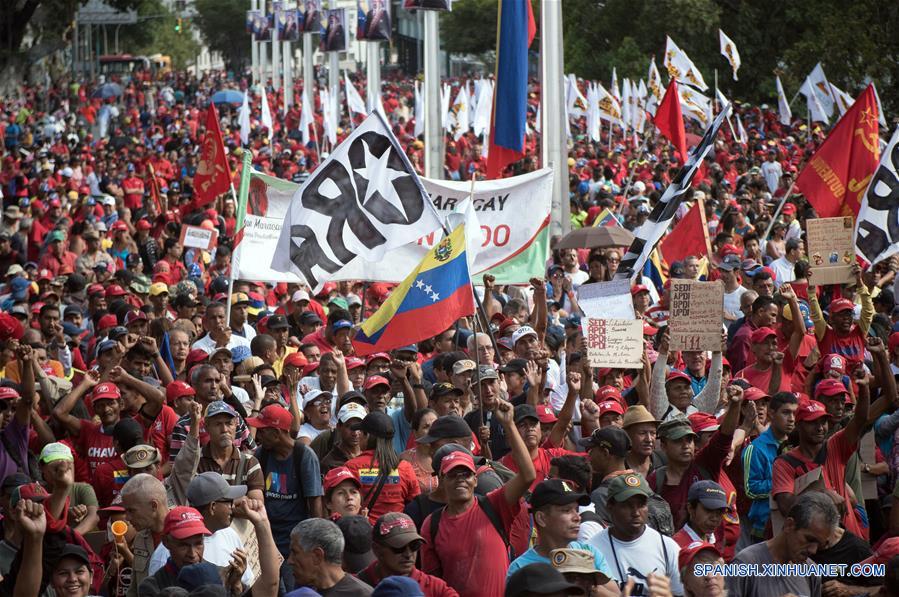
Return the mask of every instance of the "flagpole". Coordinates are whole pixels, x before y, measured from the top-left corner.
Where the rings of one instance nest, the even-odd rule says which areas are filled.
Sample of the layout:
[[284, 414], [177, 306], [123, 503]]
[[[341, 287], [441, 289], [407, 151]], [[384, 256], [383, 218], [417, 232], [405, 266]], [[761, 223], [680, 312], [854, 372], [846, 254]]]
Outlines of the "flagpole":
[[712, 99], [713, 117], [717, 114], [715, 109], [715, 105], [718, 100], [718, 72], [716, 67], [714, 70], [714, 84], [715, 92], [713, 100]]
[[783, 206], [787, 199], [791, 194], [795, 185], [795, 179], [789, 188], [780, 201], [776, 209], [766, 230], [764, 236], [760, 240], [765, 241], [770, 234], [772, 228], [783, 207]]
[[[226, 306], [226, 325], [230, 327], [231, 310], [230, 306], [233, 293], [233, 289], [235, 276], [235, 258], [239, 249], [243, 234], [243, 229], [247, 206], [247, 199], [249, 191], [250, 181], [250, 169], [252, 158], [251, 152], [248, 149], [243, 155], [240, 185], [240, 196], [237, 202], [235, 233], [235, 251], [232, 255], [232, 259], [229, 277], [228, 294]], [[234, 192], [233, 181], [231, 187], [232, 195]]]
[[[251, 83], [257, 83], [259, 79], [259, 45], [256, 39], [255, 33], [251, 33]], [[251, 11], [254, 11], [258, 9], [258, 0], [251, 0]]]
[[541, 80], [541, 98], [543, 123], [541, 141], [542, 164], [553, 169], [553, 180], [551, 234], [563, 234], [569, 231], [571, 227], [568, 193], [567, 143], [563, 72], [564, 66], [562, 20], [562, 2], [540, 2], [540, 53], [542, 65]]
[[[424, 87], [423, 91], [424, 109], [424, 117], [425, 173], [429, 178], [438, 179], [443, 179], [443, 135], [441, 123], [441, 109], [440, 86], [441, 82], [439, 58], [439, 23], [437, 11], [423, 11], [424, 29]], [[488, 138], [485, 143], [489, 141], [489, 131], [487, 131]]]
[[281, 67], [280, 48], [278, 30], [277, 15], [274, 11], [274, 0], [273, 2], [273, 25], [271, 33], [272, 55], [272, 87], [274, 92], [279, 91], [281, 87]]

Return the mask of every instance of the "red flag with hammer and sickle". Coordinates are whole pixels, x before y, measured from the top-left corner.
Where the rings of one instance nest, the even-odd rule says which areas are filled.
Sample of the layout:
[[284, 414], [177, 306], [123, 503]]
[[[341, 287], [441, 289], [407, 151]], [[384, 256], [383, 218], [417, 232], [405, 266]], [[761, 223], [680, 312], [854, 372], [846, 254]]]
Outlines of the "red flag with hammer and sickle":
[[803, 169], [795, 183], [815, 209], [819, 217], [856, 216], [859, 211], [862, 197], [879, 162], [879, 131], [877, 102], [873, 88], [870, 84], [834, 127], [823, 143]]
[[194, 190], [195, 196], [191, 207], [196, 209], [214, 201], [219, 195], [228, 191], [231, 184], [231, 174], [228, 167], [217, 114], [214, 104], [210, 103], [206, 118], [205, 126], [206, 130], [202, 143], [201, 154], [194, 179]]

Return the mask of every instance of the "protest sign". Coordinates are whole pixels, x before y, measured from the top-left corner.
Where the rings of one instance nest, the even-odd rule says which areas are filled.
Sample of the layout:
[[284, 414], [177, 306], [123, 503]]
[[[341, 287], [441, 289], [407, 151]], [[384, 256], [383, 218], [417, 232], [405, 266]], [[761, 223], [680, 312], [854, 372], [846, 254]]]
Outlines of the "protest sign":
[[581, 285], [577, 292], [578, 297], [577, 302], [584, 314], [589, 318], [620, 319], [636, 319], [630, 289], [630, 282], [626, 280], [614, 280], [607, 282], [601, 282]]
[[589, 318], [582, 321], [582, 328], [585, 340], [587, 352], [587, 357], [591, 367], [605, 367], [629, 369], [636, 368], [642, 368], [642, 357], [644, 352], [643, 333], [643, 321], [636, 319], [597, 319]]
[[[869, 431], [861, 439], [859, 443], [859, 455], [861, 463], [876, 463], [875, 450], [875, 439], [873, 431]], [[861, 473], [861, 484], [865, 500], [872, 499], [878, 499], [877, 476], [872, 474]]]
[[[237, 534], [243, 543], [243, 549], [246, 554], [247, 568], [253, 573], [254, 582], [260, 578], [261, 574], [259, 547], [258, 539], [254, 528], [248, 519], [234, 518], [231, 527]], [[277, 555], [278, 563], [278, 568], [284, 561], [283, 557], [279, 552]], [[216, 565], [227, 566], [228, 562], [221, 564], [214, 562]]]
[[212, 250], [217, 244], [218, 231], [214, 229], [211, 230], [196, 226], [184, 225], [181, 230], [180, 243], [185, 249], [192, 248], [208, 251]]
[[[525, 175], [490, 181], [479, 181], [474, 184], [473, 206], [480, 228], [479, 249], [470, 268], [474, 280], [488, 273], [496, 277], [496, 284], [526, 284], [531, 277], [544, 277], [549, 248], [549, 223], [552, 192], [552, 169], [542, 169]], [[301, 282], [299, 275], [274, 271], [269, 266], [275, 253], [285, 214], [299, 184], [251, 171], [248, 207], [243, 239], [236, 249], [232, 263], [235, 278], [273, 282]], [[331, 280], [365, 280], [400, 283], [417, 267], [429, 249], [443, 238], [439, 230], [414, 242], [391, 251], [387, 259], [376, 263], [357, 258], [331, 276]], [[470, 202], [471, 183], [421, 178], [423, 184], [441, 217], [465, 212]]]
[[672, 279], [670, 293], [670, 350], [700, 351], [705, 350], [720, 351], [722, 346], [723, 286], [720, 281], [710, 282], [703, 282], [687, 279]]
[[809, 283], [816, 286], [847, 283], [854, 279], [850, 269], [855, 260], [855, 249], [853, 235], [854, 222], [851, 216], [843, 217], [810, 219], [806, 223], [808, 255], [812, 275]]

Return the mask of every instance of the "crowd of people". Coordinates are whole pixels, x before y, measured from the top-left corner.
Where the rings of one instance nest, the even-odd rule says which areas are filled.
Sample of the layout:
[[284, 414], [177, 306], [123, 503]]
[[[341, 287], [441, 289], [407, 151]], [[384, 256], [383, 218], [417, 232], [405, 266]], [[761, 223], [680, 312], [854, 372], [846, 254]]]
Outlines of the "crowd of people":
[[[0, 249], [0, 594], [16, 597], [73, 596], [280, 595], [478, 597], [540, 595], [742, 597], [899, 595], [899, 395], [899, 312], [893, 294], [897, 258], [854, 273], [848, 284], [816, 285], [805, 252], [805, 222], [816, 214], [791, 183], [827, 133], [819, 127], [783, 126], [767, 106], [736, 106], [749, 135], [742, 141], [723, 128], [678, 217], [695, 201], [703, 203], [712, 250], [667, 265], [663, 280], [637, 277], [631, 289], [633, 308], [645, 327], [643, 367], [635, 369], [592, 368], [587, 358], [576, 289], [613, 278], [626, 248], [553, 249], [543, 274], [522, 285], [500, 285], [489, 275], [480, 280], [483, 315], [462, 318], [439, 335], [361, 359], [353, 353], [354, 330], [391, 295], [392, 285], [364, 280], [326, 283], [318, 292], [304, 285], [236, 279], [229, 290], [231, 248], [238, 219], [233, 195], [198, 206], [193, 186], [204, 129], [202, 115], [214, 91], [239, 84], [216, 72], [197, 77], [175, 71], [159, 81], [141, 72], [122, 82], [123, 95], [104, 100], [92, 96], [101, 81], [27, 86], [0, 101], [2, 143]], [[597, 144], [588, 140], [584, 121], [573, 121], [569, 158], [571, 226], [591, 226], [606, 208], [629, 230], [642, 224], [681, 165], [667, 141], [648, 130], [643, 141], [617, 130]], [[233, 173], [245, 151], [260, 171], [303, 183], [328, 150], [318, 110], [316, 142], [303, 145], [298, 100], [285, 110], [270, 89], [276, 121], [270, 136], [255, 105], [249, 145], [241, 145], [236, 106], [220, 106], [221, 128]], [[672, 350], [668, 328], [669, 287], [672, 277], [722, 281], [721, 345], [711, 352]], [[397, 138], [420, 170], [424, 144], [414, 136], [412, 80], [386, 80], [382, 101]], [[445, 178], [483, 178], [482, 141], [470, 132], [447, 140]], [[219, 231], [214, 251], [184, 250], [180, 238], [185, 223]], [[539, 134], [530, 128], [524, 158], [506, 174], [528, 172], [538, 166]], [[540, 86], [531, 82], [528, 120], [536, 116]], [[344, 138], [353, 126], [344, 114], [338, 136]]]

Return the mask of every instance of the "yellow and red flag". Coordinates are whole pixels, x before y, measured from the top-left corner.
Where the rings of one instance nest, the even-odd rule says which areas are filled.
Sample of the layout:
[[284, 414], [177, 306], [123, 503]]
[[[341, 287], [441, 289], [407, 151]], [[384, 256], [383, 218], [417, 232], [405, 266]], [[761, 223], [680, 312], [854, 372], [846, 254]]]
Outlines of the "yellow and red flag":
[[796, 185], [815, 209], [819, 217], [855, 216], [859, 212], [862, 197], [879, 162], [879, 138], [878, 109], [873, 85], [869, 85], [835, 126], [823, 143], [803, 169], [796, 181]]
[[214, 104], [210, 103], [207, 113], [205, 125], [206, 131], [203, 139], [200, 158], [194, 178], [194, 188], [195, 196], [190, 209], [196, 209], [214, 201], [220, 195], [228, 191], [231, 184], [231, 174], [229, 170], [219, 125], [219, 121]]

